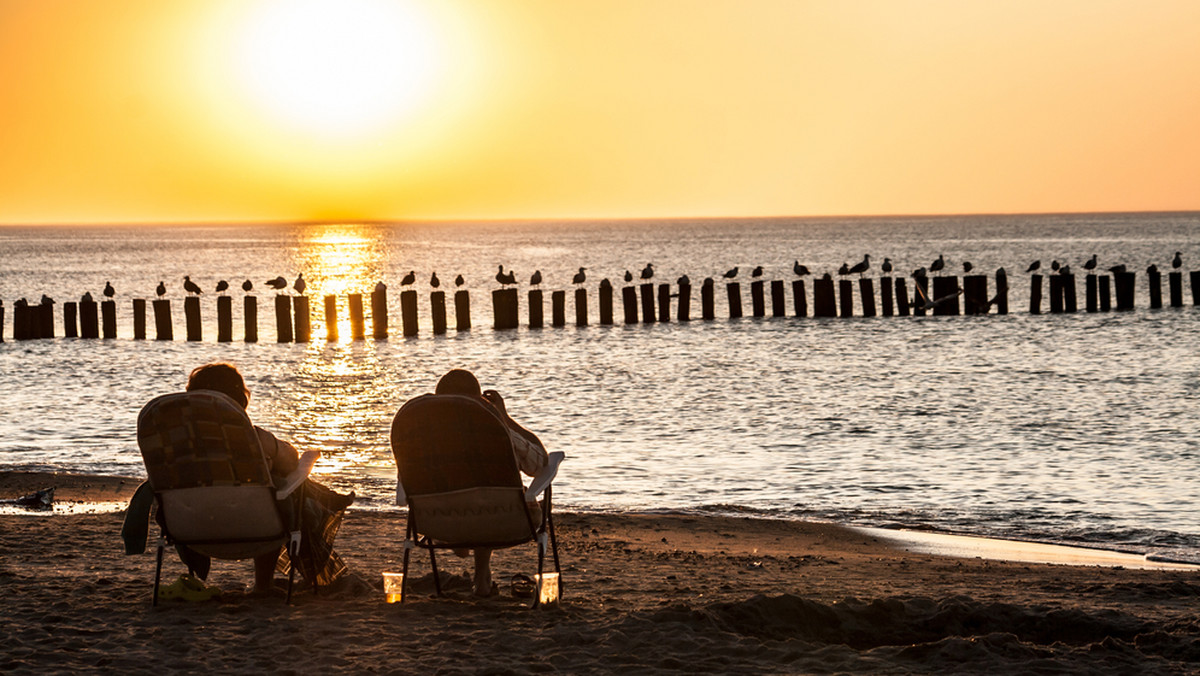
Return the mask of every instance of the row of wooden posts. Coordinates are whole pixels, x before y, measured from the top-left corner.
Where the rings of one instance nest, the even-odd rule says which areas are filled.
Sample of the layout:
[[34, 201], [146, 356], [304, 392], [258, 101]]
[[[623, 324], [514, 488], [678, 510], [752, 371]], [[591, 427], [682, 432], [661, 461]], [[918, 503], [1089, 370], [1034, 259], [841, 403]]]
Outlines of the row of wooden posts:
[[[993, 306], [998, 314], [1008, 314], [1008, 280], [1003, 268], [995, 275], [995, 294], [989, 298], [988, 277], [978, 274], [960, 278], [951, 276], [913, 278], [913, 297], [909, 296], [907, 278], [880, 277], [879, 311], [883, 316], [988, 314]], [[620, 289], [624, 324], [670, 322], [673, 298], [677, 322], [691, 320], [692, 286], [686, 282], [677, 285], [645, 283]], [[87, 300], [63, 303], [64, 337], [117, 338], [116, 302]], [[1111, 276], [1090, 274], [1085, 277], [1086, 311], [1105, 312], [1115, 310], [1131, 310], [1135, 303], [1135, 272], [1120, 272]], [[311, 318], [308, 296], [277, 295], [274, 299], [277, 342], [310, 342]], [[854, 317], [854, 279], [814, 279], [812, 317]], [[14, 304], [13, 339], [20, 340], [55, 337], [53, 300], [36, 305]], [[1051, 313], [1072, 313], [1078, 310], [1075, 277], [1070, 274], [1049, 276], [1049, 308]], [[519, 328], [518, 291], [514, 287], [492, 291], [494, 329]], [[370, 295], [372, 338], [381, 340], [389, 337], [387, 290], [381, 287]], [[151, 300], [156, 340], [175, 340], [170, 299]], [[418, 293], [410, 288], [400, 293], [403, 336], [418, 335]], [[201, 298], [193, 296], [183, 299], [187, 341], [202, 341]], [[364, 295], [351, 293], [347, 298], [352, 340], [365, 340]], [[221, 296], [217, 298], [218, 342], [232, 342], [233, 297]], [[445, 334], [448, 329], [445, 292], [435, 290], [429, 294], [433, 334]], [[244, 341], [258, 341], [258, 297], [243, 297]], [[470, 297], [466, 289], [454, 292], [455, 327], [458, 332], [471, 329]], [[862, 317], [878, 316], [873, 278], [857, 279]], [[528, 290], [528, 328], [545, 327], [543, 290]], [[614, 287], [604, 282], [599, 288], [599, 324], [614, 324]], [[788, 314], [784, 280], [769, 282], [770, 316], [782, 317]], [[337, 296], [324, 296], [326, 339], [339, 340]], [[751, 310], [753, 317], [767, 317], [767, 282], [751, 281]], [[805, 279], [791, 281], [792, 313], [797, 317], [809, 316]], [[709, 279], [700, 288], [701, 319], [715, 320], [715, 285]], [[133, 339], [147, 339], [146, 300], [133, 299]], [[551, 326], [566, 326], [566, 290], [551, 291]], [[574, 292], [575, 326], [589, 325], [588, 290], [578, 287]], [[741, 286], [737, 281], [725, 284], [730, 319], [743, 317]], [[1149, 307], [1163, 307], [1161, 272], [1148, 273]], [[1030, 314], [1040, 314], [1043, 298], [1043, 275], [1031, 275]], [[1182, 273], [1168, 273], [1170, 306], [1183, 307]], [[1193, 305], [1200, 305], [1200, 271], [1190, 272]], [[3, 341], [4, 306], [0, 304], [0, 337]]]

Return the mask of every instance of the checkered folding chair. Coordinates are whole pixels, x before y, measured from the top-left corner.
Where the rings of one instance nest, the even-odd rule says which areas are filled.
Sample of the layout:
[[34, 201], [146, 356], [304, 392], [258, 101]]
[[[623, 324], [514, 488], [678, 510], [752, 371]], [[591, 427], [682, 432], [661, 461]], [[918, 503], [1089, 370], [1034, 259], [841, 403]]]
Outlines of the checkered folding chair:
[[[282, 487], [275, 487], [255, 429], [242, 407], [224, 394], [211, 391], [194, 391], [160, 396], [147, 403], [139, 414], [137, 426], [138, 442], [157, 503], [162, 529], [158, 542], [153, 599], [157, 603], [164, 548], [182, 545], [210, 557], [227, 560], [241, 560], [266, 554], [286, 544], [292, 561], [297, 560], [300, 538], [299, 510], [288, 509], [286, 498], [301, 486], [319, 455], [316, 451], [303, 454], [299, 468], [289, 476]], [[296, 565], [292, 565], [288, 588], [290, 601]]]
[[[454, 395], [425, 395], [410, 400], [396, 413], [391, 430], [391, 442], [398, 473], [396, 503], [408, 507], [403, 559], [403, 585], [407, 584], [410, 553], [415, 546], [429, 551], [436, 591], [440, 595], [435, 549], [505, 548], [533, 542], [537, 544], [539, 581], [542, 577], [547, 550], [551, 552], [555, 573], [561, 573], [552, 515], [552, 482], [565, 455], [561, 452], [550, 453], [550, 460], [527, 489], [522, 483], [507, 429], [498, 414], [480, 399]], [[537, 606], [541, 596], [535, 593], [533, 605]]]

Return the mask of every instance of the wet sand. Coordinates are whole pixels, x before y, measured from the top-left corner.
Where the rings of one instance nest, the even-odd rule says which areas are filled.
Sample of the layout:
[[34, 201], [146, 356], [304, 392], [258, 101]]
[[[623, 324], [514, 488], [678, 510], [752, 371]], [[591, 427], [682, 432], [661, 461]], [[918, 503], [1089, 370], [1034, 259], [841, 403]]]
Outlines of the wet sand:
[[[68, 508], [52, 514], [0, 512], [0, 589], [5, 601], [0, 623], [0, 671], [8, 673], [71, 671], [161, 672], [166, 669], [225, 673], [255, 671], [425, 673], [617, 672], [824, 673], [1195, 673], [1200, 671], [1200, 574], [1194, 569], [1143, 569], [1001, 561], [928, 554], [867, 532], [826, 524], [714, 516], [558, 514], [565, 594], [559, 606], [535, 610], [509, 594], [512, 573], [535, 573], [536, 553], [532, 546], [498, 552], [493, 567], [501, 594], [480, 600], [469, 595], [469, 560], [439, 557], [447, 577], [447, 597], [434, 598], [427, 554], [415, 555], [408, 602], [385, 604], [380, 572], [400, 570], [403, 514], [350, 510], [339, 537], [339, 550], [354, 573], [329, 590], [298, 592], [291, 606], [242, 594], [251, 579], [250, 562], [215, 562], [209, 581], [226, 591], [217, 600], [150, 605], [154, 553], [125, 557], [120, 539], [121, 513], [87, 513], [86, 503], [127, 500], [138, 480], [0, 472], [0, 497], [10, 498], [52, 484]], [[185, 571], [169, 554], [165, 582]]]

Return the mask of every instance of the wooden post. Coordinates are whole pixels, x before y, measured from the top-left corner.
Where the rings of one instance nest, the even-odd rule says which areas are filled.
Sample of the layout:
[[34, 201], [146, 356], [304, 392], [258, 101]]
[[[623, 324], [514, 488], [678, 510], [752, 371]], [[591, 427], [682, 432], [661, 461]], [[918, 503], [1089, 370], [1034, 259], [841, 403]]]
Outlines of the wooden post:
[[622, 297], [624, 320], [624, 324], [634, 324], [638, 322], [637, 295], [637, 291], [635, 287], [630, 286], [622, 287]]
[[551, 293], [552, 315], [552, 327], [561, 327], [565, 326], [565, 291], [561, 290], [556, 290]]
[[456, 326], [456, 331], [466, 331], [471, 328], [470, 309], [470, 300], [468, 290], [458, 290], [455, 294]]
[[170, 301], [166, 299], [158, 299], [153, 301], [152, 305], [155, 318], [156, 332], [156, 340], [165, 341], [173, 341], [173, 325], [171, 315]]
[[1077, 293], [1074, 274], [1068, 273], [1066, 274], [1060, 274], [1062, 281], [1062, 285], [1064, 309], [1065, 313], [1074, 313], [1078, 311], [1077, 297]]
[[299, 295], [293, 298], [294, 322], [294, 340], [298, 343], [308, 343], [311, 339], [311, 315], [309, 299], [306, 295]]
[[[409, 288], [401, 291], [400, 298], [401, 308], [402, 336], [407, 337], [417, 336], [419, 332], [418, 309], [418, 296], [416, 290]], [[373, 339], [378, 340], [386, 340], [389, 334], [387, 302], [385, 292], [373, 292], [371, 297], [372, 305]], [[444, 293], [436, 291], [431, 293], [431, 303], [434, 293], [441, 294], [443, 317], [444, 322]]]
[[1099, 277], [1099, 306], [1101, 312], [1107, 312], [1111, 310], [1111, 278], [1107, 275]]
[[640, 291], [642, 314], [642, 322], [647, 324], [654, 323], [656, 319], [654, 292], [654, 285], [650, 283], [645, 283], [640, 285]]
[[186, 340], [191, 342], [202, 341], [202, 329], [200, 299], [198, 296], [187, 296], [184, 300]]
[[834, 284], [833, 279], [829, 277], [822, 277], [814, 281], [813, 304], [813, 317], [837, 317], [837, 302], [835, 297]]
[[894, 289], [894, 279], [890, 277], [881, 277], [880, 291], [882, 311], [882, 317], [890, 317], [894, 316], [894, 304], [893, 297]]
[[532, 329], [539, 329], [544, 327], [544, 309], [543, 292], [539, 289], [533, 289], [528, 292], [528, 326]]
[[753, 317], [760, 318], [765, 316], [765, 294], [764, 283], [762, 279], [752, 281], [751, 286], [752, 308]]
[[[445, 297], [445, 292], [440, 290], [436, 290], [431, 293], [430, 299], [431, 305], [431, 316], [434, 335], [441, 335], [447, 333], [447, 317]], [[407, 328], [408, 324], [406, 320], [404, 325], [407, 336]], [[413, 325], [416, 326], [416, 318], [413, 316]], [[402, 309], [404, 304], [404, 296], [402, 292]]]
[[797, 279], [792, 282], [794, 312], [796, 317], [807, 317], [807, 298], [804, 279]]
[[898, 316], [909, 316], [910, 312], [906, 286], [906, 281], [903, 277], [899, 277], [894, 280], [896, 307]]
[[258, 341], [257, 326], [257, 296], [244, 296], [244, 342], [252, 343]]
[[934, 294], [930, 299], [935, 300], [951, 296], [951, 298], [942, 302], [933, 309], [934, 316], [956, 316], [960, 314], [959, 296], [955, 295], [959, 290], [959, 279], [955, 276], [933, 277]]
[[575, 290], [574, 298], [576, 322], [576, 326], [588, 326], [588, 305], [586, 289], [580, 287]]
[[218, 329], [217, 342], [232, 342], [232, 298], [229, 296], [218, 296], [217, 301]]
[[729, 310], [729, 318], [739, 318], [743, 316], [742, 305], [742, 300], [740, 292], [740, 283], [736, 282], [731, 282], [727, 284], [727, 295]]
[[1170, 306], [1174, 308], [1178, 308], [1183, 306], [1182, 282], [1182, 273], [1178, 271], [1173, 271], [1168, 273], [1169, 283]]
[[134, 317], [133, 321], [134, 325], [134, 340], [146, 340], [146, 303], [145, 299], [132, 299]]
[[102, 334], [104, 339], [117, 339], [116, 305], [114, 300], [105, 300], [100, 303], [102, 324]]
[[[379, 282], [371, 294], [373, 338], [377, 340], [386, 340], [389, 336], [389, 317], [387, 293], [386, 286]], [[401, 292], [402, 314], [402, 331], [405, 336], [416, 335], [418, 329], [416, 319], [416, 292], [411, 289]], [[409, 291], [412, 295], [407, 297], [410, 309], [406, 310], [406, 295]], [[410, 318], [412, 322], [411, 330], [407, 325]]]
[[606, 278], [602, 282], [599, 288], [599, 303], [600, 325], [609, 325], [613, 324], [613, 288]]
[[660, 284], [658, 287], [658, 321], [662, 323], [666, 323], [670, 321], [670, 284]]
[[18, 300], [13, 307], [13, 341], [19, 341], [28, 339], [29, 329], [28, 324], [29, 310], [27, 304], [22, 300]]
[[860, 278], [859, 283], [863, 317], [876, 317], [876, 307], [874, 295], [873, 280], [868, 278]]
[[711, 320], [715, 319], [715, 286], [707, 278], [702, 287], [701, 292], [702, 318], [705, 320]]
[[853, 286], [852, 281], [847, 279], [838, 279], [838, 295], [840, 318], [854, 317]]
[[348, 306], [350, 318], [351, 330], [351, 340], [356, 341], [365, 340], [365, 325], [363, 299], [362, 294], [348, 294]]
[[771, 285], [772, 313], [772, 317], [782, 317], [786, 316], [786, 307], [785, 286], [783, 280], [772, 280]]
[[1, 299], [0, 301], [0, 343], [4, 343], [4, 330], [5, 308]]
[[1006, 270], [1002, 267], [997, 269], [995, 274], [996, 288], [996, 301], [997, 313], [1001, 315], [1008, 315], [1008, 292], [1009, 288]]
[[518, 325], [518, 306], [517, 289], [498, 289], [493, 291], [492, 296], [493, 300], [494, 328], [500, 330], [516, 329]]
[[925, 300], [933, 301], [936, 296], [931, 296], [929, 288], [929, 278], [925, 276], [914, 278], [914, 289], [912, 305], [912, 312], [914, 316], [925, 316], [926, 313]]
[[1132, 272], [1121, 272], [1114, 275], [1114, 279], [1116, 302], [1116, 308], [1118, 311], [1127, 310], [1133, 310], [1135, 306], [1135, 286], [1136, 274]]
[[336, 342], [339, 337], [337, 314], [336, 295], [326, 295], [324, 298], [324, 306], [326, 330], [328, 342]]
[[81, 337], [87, 339], [94, 339], [99, 338], [98, 305], [94, 300], [81, 300], [79, 305], [80, 331]]
[[1153, 270], [1147, 272], [1147, 279], [1149, 294], [1149, 307], [1152, 309], [1162, 309], [1162, 295], [1161, 272], [1157, 270]]
[[1035, 274], [1031, 276], [1030, 306], [1029, 311], [1030, 314], [1041, 314], [1041, 309], [1043, 275]]
[[290, 296], [281, 294], [277, 294], [274, 301], [276, 318], [277, 338], [277, 343], [288, 343], [293, 342], [293, 330], [291, 300]]
[[77, 321], [77, 304], [74, 302], [66, 302], [63, 304], [64, 322], [64, 337], [69, 338], [78, 338]]
[[989, 306], [987, 295], [987, 275], [968, 275], [963, 277], [963, 311], [965, 315], [975, 315], [988, 314]]
[[1094, 313], [1098, 311], [1098, 289], [1097, 276], [1093, 273], [1088, 273], [1085, 278], [1085, 295], [1086, 311], [1090, 313]]
[[53, 308], [55, 303], [51, 299], [39, 305], [39, 338], [55, 338], [54, 319], [54, 312]]
[[677, 320], [681, 322], [690, 321], [690, 309], [691, 287], [690, 283], [681, 283], [679, 286], [679, 298], [677, 312]]
[[1050, 311], [1052, 314], [1061, 313], [1063, 310], [1063, 302], [1062, 279], [1061, 275], [1055, 274], [1049, 277], [1050, 305]]
[[1190, 271], [1189, 278], [1193, 301], [1193, 306], [1200, 306], [1200, 271]]

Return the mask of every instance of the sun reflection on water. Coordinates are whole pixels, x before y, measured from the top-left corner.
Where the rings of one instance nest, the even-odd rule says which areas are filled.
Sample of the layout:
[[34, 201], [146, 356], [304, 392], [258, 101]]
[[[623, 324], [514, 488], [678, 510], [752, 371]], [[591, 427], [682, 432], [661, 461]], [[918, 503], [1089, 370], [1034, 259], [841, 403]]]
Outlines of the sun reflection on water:
[[364, 315], [370, 316], [370, 295], [377, 283], [383, 280], [386, 264], [386, 251], [383, 243], [385, 234], [379, 226], [360, 224], [318, 224], [304, 226], [298, 238], [295, 257], [297, 268], [304, 271], [312, 304], [312, 331], [315, 340], [325, 340], [327, 329], [324, 300], [329, 294], [336, 297], [337, 327], [337, 341], [348, 342], [352, 337], [348, 294], [363, 294]]

